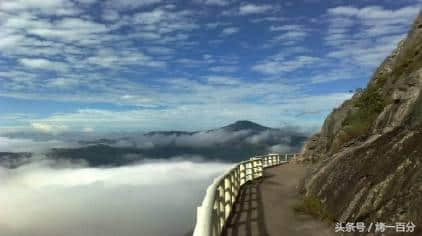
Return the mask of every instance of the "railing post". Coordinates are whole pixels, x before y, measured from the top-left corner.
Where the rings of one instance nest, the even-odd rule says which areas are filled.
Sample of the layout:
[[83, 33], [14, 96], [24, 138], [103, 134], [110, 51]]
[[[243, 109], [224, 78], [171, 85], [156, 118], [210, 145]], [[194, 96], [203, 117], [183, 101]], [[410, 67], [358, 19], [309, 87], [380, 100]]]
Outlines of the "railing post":
[[235, 201], [235, 193], [236, 195], [235, 190], [235, 173], [232, 173], [230, 177], [231, 187], [230, 185], [231, 193], [231, 201], [232, 207]]
[[250, 162], [247, 163], [248, 169], [247, 170], [248, 180], [252, 180], [252, 178], [251, 174], [253, 173], [252, 168], [252, 163]]
[[263, 176], [263, 172], [264, 166], [263, 161], [264, 160], [260, 159], [260, 177]]
[[[225, 209], [224, 186], [224, 184], [222, 188], [221, 184], [220, 183], [219, 190], [220, 188], [219, 196], [220, 210], [219, 221], [220, 233], [224, 225], [225, 219]], [[224, 182], [224, 179], [223, 180]]]
[[256, 172], [255, 164], [255, 161], [252, 161], [251, 166], [252, 164], [252, 180], [256, 179], [255, 178]]
[[[220, 229], [219, 212], [218, 207], [213, 209], [213, 226], [211, 228], [211, 234], [212, 236], [216, 236], [220, 234]], [[216, 201], [217, 205], [218, 203], [218, 198]]]
[[230, 190], [230, 179], [227, 177], [225, 177], [224, 182], [224, 206], [225, 210], [224, 219], [225, 222], [228, 217], [230, 212], [231, 204], [231, 194], [229, 188]]
[[245, 168], [243, 164], [240, 164], [239, 169], [239, 173], [240, 177], [239, 175], [240, 181], [240, 185], [243, 185], [244, 181], [245, 183], [244, 177], [245, 179], [245, 174], [244, 172]]
[[234, 193], [237, 197], [238, 191], [238, 182], [239, 178], [238, 173], [238, 168], [236, 168], [234, 172], [234, 181], [233, 179], [234, 185], [233, 184], [234, 189]]

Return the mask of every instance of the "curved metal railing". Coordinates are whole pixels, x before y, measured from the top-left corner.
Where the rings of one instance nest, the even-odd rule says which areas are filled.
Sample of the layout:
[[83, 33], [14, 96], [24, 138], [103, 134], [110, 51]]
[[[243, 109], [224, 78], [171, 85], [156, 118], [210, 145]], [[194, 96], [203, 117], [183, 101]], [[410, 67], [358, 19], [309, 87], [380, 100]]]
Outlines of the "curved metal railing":
[[230, 214], [239, 193], [240, 188], [243, 184], [263, 176], [263, 169], [269, 167], [286, 163], [298, 154], [286, 154], [282, 155], [278, 154], [270, 154], [266, 155], [253, 157], [246, 161], [241, 162], [237, 164], [223, 175], [215, 179], [212, 184], [208, 188], [201, 206], [197, 210], [197, 217], [196, 224], [193, 236], [219, 236], [221, 233]]

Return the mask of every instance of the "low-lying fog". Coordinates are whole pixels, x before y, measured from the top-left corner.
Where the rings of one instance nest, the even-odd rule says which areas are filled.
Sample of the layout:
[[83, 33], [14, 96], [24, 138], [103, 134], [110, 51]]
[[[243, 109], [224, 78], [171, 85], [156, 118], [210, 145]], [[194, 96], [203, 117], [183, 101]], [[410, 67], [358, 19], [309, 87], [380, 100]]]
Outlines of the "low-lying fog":
[[65, 163], [54, 163], [50, 161], [40, 160], [12, 169], [0, 167], [0, 235], [5, 236], [136, 236], [173, 236], [183, 235], [193, 229], [197, 207], [201, 202], [207, 186], [211, 183], [212, 179], [228, 168], [232, 164], [218, 163], [208, 163], [179, 159], [169, 161], [142, 162], [136, 165], [123, 167], [102, 169], [92, 168]]
[[[98, 135], [94, 134], [86, 136], [75, 133], [50, 135], [33, 132], [14, 133], [0, 136], [0, 236], [182, 236], [191, 231], [194, 226], [197, 206], [201, 203], [207, 187], [213, 179], [234, 164], [211, 161], [216, 160], [232, 161], [236, 160], [232, 153], [238, 153], [239, 158], [270, 152], [286, 152], [297, 150], [305, 136], [290, 128], [272, 129], [249, 123], [247, 127], [237, 124], [209, 131], [190, 133], [170, 132]], [[52, 148], [71, 148], [76, 150], [70, 154], [52, 150]], [[107, 145], [85, 150], [84, 146], [97, 145], [104, 141]], [[119, 163], [119, 158], [129, 158], [128, 162]], [[94, 168], [94, 166], [109, 166], [109, 168]], [[103, 153], [111, 149], [109, 157]]]

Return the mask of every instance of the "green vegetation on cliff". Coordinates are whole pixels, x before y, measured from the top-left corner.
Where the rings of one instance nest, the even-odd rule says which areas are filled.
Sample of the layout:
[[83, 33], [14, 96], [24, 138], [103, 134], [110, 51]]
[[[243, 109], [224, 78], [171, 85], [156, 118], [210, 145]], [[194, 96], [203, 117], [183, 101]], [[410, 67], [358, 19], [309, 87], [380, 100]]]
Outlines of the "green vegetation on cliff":
[[310, 196], [305, 196], [303, 200], [300, 202], [294, 205], [293, 208], [297, 213], [310, 215], [314, 217], [318, 218], [322, 220], [334, 221], [334, 219], [333, 215], [329, 212], [321, 201], [316, 197], [312, 195], [308, 195]]
[[342, 139], [343, 143], [360, 136], [368, 134], [370, 128], [372, 124], [385, 107], [386, 103], [376, 86], [371, 86], [364, 90], [363, 90], [353, 105], [354, 105], [355, 109], [351, 111], [343, 122], [343, 131], [344, 131]]

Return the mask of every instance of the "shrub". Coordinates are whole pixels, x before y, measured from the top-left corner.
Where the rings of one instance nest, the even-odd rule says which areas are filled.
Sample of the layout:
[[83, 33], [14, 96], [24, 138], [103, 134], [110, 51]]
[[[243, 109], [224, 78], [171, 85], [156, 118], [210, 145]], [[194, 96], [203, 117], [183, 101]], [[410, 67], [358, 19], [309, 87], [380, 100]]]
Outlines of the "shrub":
[[392, 71], [393, 83], [398, 80], [406, 78], [409, 74], [421, 68], [422, 66], [422, 54], [420, 53], [422, 49], [421, 39], [420, 36], [412, 40], [407, 42], [407, 46], [404, 47], [400, 53], [400, 57], [397, 57], [397, 61], [394, 66]]
[[347, 117], [343, 122], [343, 130], [346, 134], [343, 138], [345, 142], [363, 135], [368, 134], [371, 126], [377, 117], [379, 113], [383, 110], [385, 106], [385, 102], [381, 94], [378, 92], [376, 87], [371, 86], [361, 92], [361, 95], [357, 99], [354, 104], [357, 109], [350, 112]]
[[324, 220], [334, 221], [334, 218], [332, 214], [328, 212], [329, 211], [325, 208], [323, 204], [317, 197], [311, 195], [309, 196], [304, 197], [303, 201], [293, 206], [294, 211], [301, 214], [305, 214]]
[[362, 92], [361, 96], [359, 96], [355, 104], [356, 107], [358, 107], [360, 112], [364, 115], [379, 114], [383, 109], [385, 105], [384, 99], [378, 91], [377, 87], [373, 86], [370, 86]]

